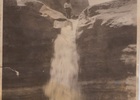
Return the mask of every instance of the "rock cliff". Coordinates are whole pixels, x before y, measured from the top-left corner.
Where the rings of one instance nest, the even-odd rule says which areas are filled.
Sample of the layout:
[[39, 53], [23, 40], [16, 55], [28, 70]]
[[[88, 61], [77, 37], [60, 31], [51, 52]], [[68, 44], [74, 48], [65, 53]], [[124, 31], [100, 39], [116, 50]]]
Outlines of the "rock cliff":
[[114, 79], [112, 80], [124, 79], [130, 75], [129, 72], [134, 73], [131, 75], [135, 75], [135, 68], [131, 66], [125, 65], [120, 59], [122, 52], [122, 50], [131, 44], [136, 44], [137, 29], [136, 22], [136, 0], [116, 0], [114, 1], [113, 1], [89, 7], [82, 12], [79, 18], [78, 32], [77, 33], [78, 37], [77, 41], [78, 49], [80, 56], [80, 61], [79, 63], [81, 68], [81, 72], [80, 76], [82, 80], [105, 79]]
[[[75, 15], [78, 15], [89, 5], [88, 0], [71, 0], [71, 3], [73, 8], [73, 12], [71, 12]], [[50, 7], [59, 11], [65, 13], [64, 8], [63, 10], [63, 6], [66, 0], [40, 0], [42, 1], [49, 5]]]
[[[51, 17], [44, 17], [40, 16], [42, 15], [39, 11], [39, 10], [41, 8], [41, 4], [32, 3], [28, 3], [26, 6], [22, 7], [18, 7], [16, 3], [17, 2], [13, 0], [13, 2], [4, 2], [4, 21], [3, 28], [4, 26], [3, 35], [3, 84], [4, 82], [3, 88], [8, 87], [28, 86], [44, 84], [49, 77], [49, 74], [50, 64], [53, 52], [53, 41], [60, 32], [60, 29], [54, 29], [53, 26], [54, 19], [50, 16]], [[11, 70], [12, 69], [18, 71], [20, 77], [16, 76], [16, 73]]]
[[[136, 0], [116, 0], [109, 2], [88, 7], [80, 14], [79, 19], [79, 23], [77, 31], [77, 47], [80, 58], [79, 65], [81, 68], [79, 75], [79, 79], [80, 81], [84, 81], [88, 84], [87, 88], [83, 89], [84, 92], [87, 100], [91, 100], [99, 98], [99, 99], [110, 100], [135, 100], [136, 94], [136, 43], [137, 35], [136, 12]], [[112, 82], [112, 84], [109, 83]]]

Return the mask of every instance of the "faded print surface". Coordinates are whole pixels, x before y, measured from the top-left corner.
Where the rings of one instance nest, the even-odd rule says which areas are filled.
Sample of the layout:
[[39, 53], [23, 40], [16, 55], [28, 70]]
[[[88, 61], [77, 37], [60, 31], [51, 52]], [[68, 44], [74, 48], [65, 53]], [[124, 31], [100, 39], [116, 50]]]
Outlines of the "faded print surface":
[[65, 10], [63, 7], [65, 0], [4, 0], [4, 12], [3, 19], [4, 17], [3, 30], [3, 89], [2, 100], [83, 100], [136, 100], [136, 45], [137, 31], [136, 16], [137, 0], [103, 0], [99, 2], [86, 0], [71, 0], [72, 10], [72, 18], [67, 20]]

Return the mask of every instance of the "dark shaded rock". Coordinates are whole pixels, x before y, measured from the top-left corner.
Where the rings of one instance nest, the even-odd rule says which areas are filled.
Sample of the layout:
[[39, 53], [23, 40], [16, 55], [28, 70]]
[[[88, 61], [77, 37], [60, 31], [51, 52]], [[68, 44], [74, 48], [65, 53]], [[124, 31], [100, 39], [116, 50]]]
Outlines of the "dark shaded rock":
[[[3, 41], [3, 84], [3, 88], [14, 87], [21, 87], [28, 86], [41, 85], [45, 83], [49, 78], [49, 72], [53, 50], [53, 41], [59, 33], [61, 29], [54, 29], [53, 26], [53, 20], [54, 19], [41, 17], [41, 15], [38, 11], [37, 7], [35, 7], [28, 5], [24, 7], [12, 6], [12, 7], [7, 5], [7, 2], [4, 7], [4, 19], [3, 26], [4, 24]], [[16, 76], [15, 72], [11, 71], [8, 67], [9, 67], [20, 72], [19, 77]]]
[[[79, 66], [81, 67], [80, 80], [88, 81], [89, 80], [102, 79], [106, 80], [108, 79], [117, 80], [121, 80], [127, 78], [127, 77], [132, 75], [135, 76], [136, 70], [136, 68], [131, 66], [132, 65], [125, 65], [120, 59], [120, 58], [122, 54], [122, 50], [131, 44], [136, 44], [136, 36], [137, 32], [136, 21], [136, 1], [134, 1], [128, 0], [128, 1], [124, 3], [124, 0], [117, 2], [119, 1], [117, 1], [101, 4], [89, 7], [83, 11], [79, 18], [78, 37], [79, 37], [77, 40], [78, 50], [80, 57]], [[134, 73], [130, 75], [128, 72]], [[131, 18], [133, 19], [135, 20], [131, 20]], [[123, 18], [125, 19], [120, 19]]]
[[3, 2], [4, 6], [17, 6], [17, 1], [15, 0], [4, 0]]
[[136, 14], [136, 0], [116, 0], [114, 1], [97, 5], [89, 7], [82, 12], [79, 18], [79, 22], [77, 36], [77, 46], [78, 52], [80, 56], [79, 65], [80, 66], [79, 81], [83, 81], [87, 83], [83, 89], [83, 92], [85, 95], [86, 100], [100, 99], [107, 100], [135, 100], [136, 98], [136, 39], [137, 35]]
[[[42, 2], [51, 8], [56, 10], [64, 14], [65, 14], [65, 10], [63, 6], [66, 1], [67, 0], [37, 0]], [[75, 15], [79, 15], [88, 5], [89, 7], [89, 3], [88, 0], [71, 0], [72, 5], [73, 9], [73, 12], [71, 12]], [[7, 6], [16, 6], [17, 4], [17, 0], [4, 0], [4, 4]], [[27, 2], [32, 1], [34, 0], [22, 0], [25, 2], [26, 1]]]
[[[71, 12], [75, 15], [78, 15], [89, 5], [88, 0], [71, 0], [71, 3], [73, 8], [73, 12]], [[63, 6], [66, 1], [67, 0], [40, 0], [44, 2], [52, 8], [58, 11], [65, 13], [65, 11], [63, 7]]]

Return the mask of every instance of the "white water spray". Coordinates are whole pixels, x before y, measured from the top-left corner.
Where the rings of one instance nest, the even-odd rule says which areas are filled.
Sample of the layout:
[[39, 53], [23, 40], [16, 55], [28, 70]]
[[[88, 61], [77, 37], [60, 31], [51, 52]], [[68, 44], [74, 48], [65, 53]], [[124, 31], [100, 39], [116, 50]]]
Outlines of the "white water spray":
[[77, 53], [75, 40], [76, 38], [76, 32], [77, 20], [71, 20], [72, 23], [68, 25], [64, 26], [66, 27], [61, 28], [61, 35], [60, 33], [54, 43], [54, 57], [53, 57], [51, 66], [51, 70], [50, 75], [51, 73], [51, 78], [45, 89], [45, 93], [49, 98], [51, 100], [81, 100], [80, 95], [80, 89], [78, 85], [78, 70], [79, 72], [78, 61], [79, 57]]

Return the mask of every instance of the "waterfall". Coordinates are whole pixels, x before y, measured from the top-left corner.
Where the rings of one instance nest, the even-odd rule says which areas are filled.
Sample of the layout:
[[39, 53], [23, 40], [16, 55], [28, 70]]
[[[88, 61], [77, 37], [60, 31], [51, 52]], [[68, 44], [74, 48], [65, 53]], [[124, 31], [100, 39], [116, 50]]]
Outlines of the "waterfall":
[[78, 85], [78, 71], [79, 73], [78, 61], [79, 57], [77, 53], [76, 44], [75, 39], [76, 41], [76, 34], [77, 20], [73, 20], [69, 21], [62, 29], [61, 27], [61, 34], [59, 34], [54, 42], [54, 57], [52, 58], [50, 75], [51, 75], [50, 81], [49, 82], [46, 86], [45, 89], [45, 93], [49, 98], [49, 100], [81, 100], [80, 92], [80, 88]]

